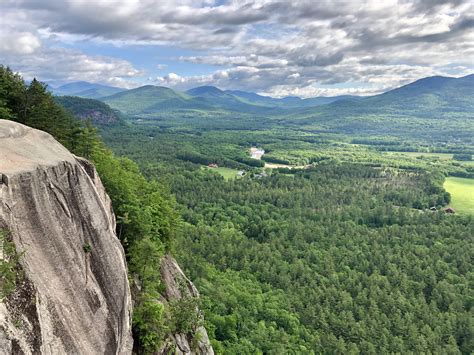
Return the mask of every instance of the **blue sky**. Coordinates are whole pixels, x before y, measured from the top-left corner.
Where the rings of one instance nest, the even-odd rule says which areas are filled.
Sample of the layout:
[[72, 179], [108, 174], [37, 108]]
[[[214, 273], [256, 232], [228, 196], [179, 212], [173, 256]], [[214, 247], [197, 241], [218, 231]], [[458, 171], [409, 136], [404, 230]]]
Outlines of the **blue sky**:
[[434, 75], [463, 76], [474, 72], [474, 48], [473, 39], [474, 13], [472, 0], [412, 0], [324, 1], [296, 0], [283, 2], [278, 0], [96, 0], [3, 0], [0, 6], [0, 62], [19, 72], [27, 79], [34, 77], [56, 84], [81, 80], [129, 88], [147, 84], [168, 86], [180, 90], [202, 85], [214, 85], [224, 89], [239, 89], [275, 96], [293, 95], [307, 97], [347, 94], [368, 95], [378, 93], [424, 77]]

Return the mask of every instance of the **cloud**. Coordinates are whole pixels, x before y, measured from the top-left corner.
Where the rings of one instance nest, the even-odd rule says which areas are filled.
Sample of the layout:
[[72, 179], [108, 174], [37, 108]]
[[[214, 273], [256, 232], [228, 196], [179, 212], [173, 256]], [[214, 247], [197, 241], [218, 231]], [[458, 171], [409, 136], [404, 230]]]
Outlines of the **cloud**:
[[43, 81], [52, 81], [56, 80], [67, 81], [80, 81], [101, 82], [123, 87], [133, 87], [138, 85], [132, 82], [134, 78], [144, 74], [136, 69], [127, 61], [120, 59], [102, 56], [90, 56], [76, 50], [57, 48], [41, 48], [40, 50], [36, 50], [34, 56], [26, 55], [22, 56], [18, 56], [15, 52], [3, 53], [0, 56], [1, 63], [19, 71], [25, 78], [29, 80], [36, 77]]
[[[472, 32], [474, 25], [474, 7], [471, 0], [369, 0], [362, 2], [343, 0], [229, 0], [225, 1], [209, 0], [5, 0], [3, 7], [5, 27], [10, 32], [1, 38], [0, 47], [3, 57], [15, 62], [23, 72], [50, 77], [65, 77], [129, 83], [144, 73], [123, 59], [88, 55], [69, 49], [59, 48], [64, 44], [74, 48], [74, 43], [82, 41], [105, 42], [125, 48], [136, 44], [153, 46], [164, 45], [188, 49], [192, 53], [167, 59], [180, 61], [183, 65], [199, 67], [204, 65], [218, 67], [212, 74], [185, 76], [178, 71], [153, 79], [157, 84], [183, 88], [200, 85], [216, 85], [225, 88], [252, 90], [276, 95], [295, 94], [306, 96], [335, 93], [375, 93], [428, 75], [464, 75], [473, 71], [474, 56]], [[154, 70], [165, 70], [165, 66], [157, 63]], [[146, 73], [155, 78], [157, 73]], [[39, 57], [33, 61], [32, 54]]]
[[0, 34], [0, 52], [22, 55], [28, 55], [33, 53], [41, 46], [41, 42], [39, 38], [32, 33], [28, 32], [24, 32], [8, 31], [4, 28]]

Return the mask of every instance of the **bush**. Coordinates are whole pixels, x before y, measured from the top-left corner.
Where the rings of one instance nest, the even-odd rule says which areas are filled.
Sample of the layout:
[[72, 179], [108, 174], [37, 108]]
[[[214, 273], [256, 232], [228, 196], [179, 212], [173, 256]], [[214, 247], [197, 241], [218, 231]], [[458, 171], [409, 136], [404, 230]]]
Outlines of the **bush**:
[[462, 161], [472, 161], [472, 155], [470, 154], [454, 154], [453, 156], [453, 160]]
[[187, 334], [191, 334], [195, 332], [198, 327], [202, 325], [202, 319], [199, 313], [198, 308], [198, 299], [191, 296], [185, 296], [180, 299], [171, 301], [170, 304], [171, 318], [173, 322], [173, 331], [180, 333]]
[[0, 261], [0, 300], [1, 300], [7, 297], [15, 290], [16, 286], [23, 278], [23, 274], [20, 268], [19, 261], [22, 254], [17, 253], [15, 246], [9, 237], [9, 234], [5, 231], [0, 230], [0, 246], [2, 249], [3, 257]]
[[148, 354], [157, 352], [160, 348], [169, 330], [166, 325], [165, 309], [163, 305], [153, 298], [152, 295], [142, 294], [143, 301], [134, 307], [133, 322], [133, 330], [135, 337], [144, 353]]

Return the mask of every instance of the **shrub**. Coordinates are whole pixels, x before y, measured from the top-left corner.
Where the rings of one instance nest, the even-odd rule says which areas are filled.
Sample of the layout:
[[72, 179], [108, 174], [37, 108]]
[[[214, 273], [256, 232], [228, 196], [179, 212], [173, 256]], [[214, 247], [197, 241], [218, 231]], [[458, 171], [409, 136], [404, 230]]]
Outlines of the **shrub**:
[[3, 257], [0, 261], [0, 300], [7, 297], [15, 290], [16, 286], [23, 278], [23, 274], [20, 268], [19, 263], [22, 254], [17, 252], [14, 244], [10, 238], [8, 232], [0, 230], [0, 248], [2, 249]]

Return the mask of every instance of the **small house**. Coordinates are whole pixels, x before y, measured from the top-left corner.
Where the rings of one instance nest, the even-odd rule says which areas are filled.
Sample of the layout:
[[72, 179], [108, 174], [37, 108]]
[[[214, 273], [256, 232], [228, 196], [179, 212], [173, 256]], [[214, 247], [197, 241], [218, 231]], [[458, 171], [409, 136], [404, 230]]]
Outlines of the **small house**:
[[214, 163], [209, 163], [208, 166], [210, 168], [218, 168], [218, 164]]
[[437, 211], [437, 208], [434, 206], [430, 208], [430, 211], [435, 212]]
[[445, 209], [444, 212], [446, 213], [453, 214], [457, 212], [451, 207], [449, 207]]

